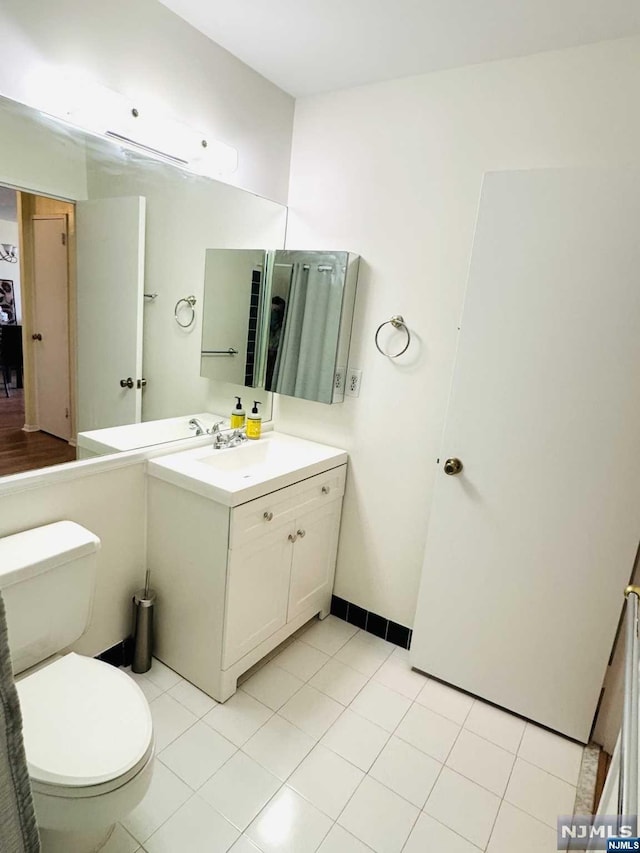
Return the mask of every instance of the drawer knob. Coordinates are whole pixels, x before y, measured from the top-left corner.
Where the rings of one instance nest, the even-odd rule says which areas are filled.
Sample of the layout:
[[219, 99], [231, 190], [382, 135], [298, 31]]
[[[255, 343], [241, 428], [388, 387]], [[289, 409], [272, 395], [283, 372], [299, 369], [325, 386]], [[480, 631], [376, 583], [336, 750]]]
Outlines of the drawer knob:
[[288, 540], [292, 543], [296, 542], [297, 536], [296, 534], [291, 534], [291, 532], [288, 536]]
[[297, 532], [296, 531], [298, 537], [303, 538], [305, 537], [306, 533], [307, 532], [303, 529], [298, 529]]
[[264, 520], [268, 522], [272, 521], [273, 517], [273, 512], [267, 511], [265, 511], [263, 515]]
[[324, 485], [321, 490], [322, 494], [328, 495], [330, 492], [331, 491], [330, 486]]

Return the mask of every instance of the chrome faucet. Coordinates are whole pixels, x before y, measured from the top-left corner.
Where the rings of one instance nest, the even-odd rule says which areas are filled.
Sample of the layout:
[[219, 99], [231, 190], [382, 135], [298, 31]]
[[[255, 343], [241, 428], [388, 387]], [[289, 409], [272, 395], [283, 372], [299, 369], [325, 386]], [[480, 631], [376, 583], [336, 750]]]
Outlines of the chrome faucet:
[[243, 443], [248, 440], [246, 434], [241, 429], [237, 429], [230, 433], [223, 434], [218, 431], [215, 437], [213, 447], [215, 449], [219, 449], [235, 447]]
[[220, 431], [220, 427], [223, 422], [222, 420], [214, 423], [211, 428], [207, 428], [198, 418], [194, 417], [188, 421], [189, 429], [195, 429], [195, 437], [207, 434], [218, 434]]

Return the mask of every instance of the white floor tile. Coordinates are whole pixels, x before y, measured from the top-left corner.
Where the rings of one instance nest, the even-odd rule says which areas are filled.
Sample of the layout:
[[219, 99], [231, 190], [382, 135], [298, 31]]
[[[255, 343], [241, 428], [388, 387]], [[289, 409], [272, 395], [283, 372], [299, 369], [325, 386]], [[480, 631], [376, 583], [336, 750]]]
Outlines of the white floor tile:
[[334, 825], [320, 847], [317, 853], [371, 853], [371, 848], [364, 844], [349, 833], [338, 824]]
[[144, 674], [137, 674], [132, 672], [130, 667], [123, 669], [138, 685], [146, 697], [148, 702], [152, 701], [163, 693], [164, 691], [153, 682]]
[[367, 677], [350, 667], [334, 659], [330, 659], [309, 682], [312, 686], [344, 705], [350, 704], [360, 691], [367, 683]]
[[198, 722], [161, 752], [158, 759], [195, 790], [204, 784], [236, 751], [237, 747], [217, 732], [202, 722]]
[[245, 829], [281, 786], [282, 782], [248, 756], [239, 751], [233, 756], [218, 771], [199, 791], [199, 795], [242, 832]]
[[315, 740], [276, 714], [243, 746], [243, 751], [266, 769], [284, 782], [288, 777], [315, 745]]
[[100, 853], [136, 853], [140, 848], [138, 843], [120, 824], [116, 825], [112, 834], [106, 844], [100, 849]]
[[513, 753], [517, 752], [526, 725], [525, 721], [507, 712], [477, 700], [473, 705], [464, 723], [464, 727], [469, 730]]
[[429, 679], [415, 700], [420, 704], [450, 719], [460, 725], [463, 724], [473, 705], [475, 700], [466, 694], [454, 688], [434, 680]]
[[213, 710], [203, 718], [203, 722], [210, 726], [236, 745], [241, 747], [273, 714], [272, 710], [239, 689], [226, 703], [216, 705]]
[[506, 802], [502, 802], [487, 850], [488, 853], [512, 853], [516, 850], [520, 853], [557, 853], [557, 832]]
[[364, 777], [363, 772], [332, 751], [318, 744], [288, 780], [288, 785], [328, 816], [336, 819]]
[[328, 731], [323, 738], [321, 743], [364, 771], [368, 771], [389, 738], [388, 732], [347, 709]]
[[277, 710], [283, 705], [303, 686], [304, 682], [295, 676], [278, 666], [273, 661], [268, 663], [243, 684], [241, 689], [273, 710]]
[[442, 771], [427, 801], [424, 811], [429, 815], [445, 825], [483, 850], [488, 842], [501, 800], [492, 793], [445, 767]]
[[229, 853], [260, 853], [259, 849], [250, 840], [247, 836], [243, 835], [238, 840], [230, 849]]
[[155, 684], [163, 691], [169, 690], [182, 680], [180, 675], [157, 659], [153, 657], [152, 665], [149, 671], [144, 675]]
[[363, 633], [359, 633], [352, 638], [334, 655], [337, 660], [353, 668], [369, 678], [379, 669], [391, 653], [393, 647], [381, 641], [384, 645], [374, 643]]
[[344, 710], [342, 705], [309, 685], [305, 685], [280, 709], [279, 714], [315, 739], [320, 738], [330, 727]]
[[441, 764], [429, 756], [402, 740], [394, 736], [387, 743], [369, 772], [371, 776], [416, 806], [422, 808], [442, 768]]
[[446, 765], [467, 778], [486, 788], [502, 798], [504, 794], [515, 759], [513, 754], [478, 736], [473, 733], [463, 729], [453, 747], [447, 760]]
[[526, 727], [518, 752], [520, 757], [573, 785], [577, 785], [583, 753], [583, 747], [559, 735], [547, 731], [530, 723]]
[[168, 694], [178, 701], [196, 716], [200, 718], [212, 710], [217, 704], [215, 700], [193, 685], [185, 680], [183, 680], [168, 691]]
[[408, 837], [419, 813], [418, 809], [370, 777], [366, 777], [349, 802], [338, 820], [339, 824], [378, 853], [399, 853]]
[[150, 708], [152, 716], [157, 752], [162, 750], [194, 724], [199, 719], [168, 694], [164, 693], [150, 703]]
[[293, 790], [284, 786], [249, 827], [246, 834], [265, 853], [314, 853], [319, 846], [331, 827], [332, 821]]
[[142, 843], [193, 795], [192, 789], [181, 780], [160, 762], [155, 762], [150, 788], [141, 803], [122, 822], [127, 831]]
[[384, 639], [364, 630], [360, 629], [357, 636], [365, 643], [385, 654], [387, 658], [396, 650], [397, 646]]
[[576, 788], [564, 781], [517, 757], [505, 795], [505, 800], [551, 827], [555, 827], [558, 815], [572, 814], [575, 798]]
[[411, 705], [411, 700], [380, 683], [371, 680], [362, 690], [352, 702], [350, 708], [357, 713], [388, 731], [393, 732]]
[[394, 651], [374, 675], [374, 679], [413, 701], [423, 688], [426, 682], [426, 676], [412, 670], [408, 658], [399, 657]]
[[331, 657], [352, 637], [357, 633], [358, 629], [330, 614], [325, 620], [313, 622], [308, 630], [298, 636], [300, 640], [318, 649]]
[[[480, 849], [467, 840], [446, 827], [423, 812], [419, 818], [402, 853], [477, 853]], [[521, 853], [519, 846], [514, 846], [508, 853]]]
[[308, 681], [330, 659], [327, 654], [312, 646], [299, 640], [296, 640], [274, 658], [274, 662], [279, 666], [303, 681]]
[[225, 853], [238, 837], [240, 832], [210, 806], [195, 795], [184, 805], [158, 830], [144, 843], [148, 853], [176, 853], [176, 851], [189, 851], [189, 853]]
[[413, 704], [397, 728], [395, 734], [401, 738], [442, 763], [446, 761], [450, 751], [460, 731], [460, 727], [452, 721], [419, 705]]

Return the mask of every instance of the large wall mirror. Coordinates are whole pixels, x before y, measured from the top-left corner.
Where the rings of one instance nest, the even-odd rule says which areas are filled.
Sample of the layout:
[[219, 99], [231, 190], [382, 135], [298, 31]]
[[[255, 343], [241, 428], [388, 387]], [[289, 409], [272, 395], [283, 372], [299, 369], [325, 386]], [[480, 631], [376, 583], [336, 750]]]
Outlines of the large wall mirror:
[[[284, 246], [286, 207], [225, 184], [189, 174], [172, 165], [122, 148], [116, 143], [63, 126], [22, 105], [0, 98], [0, 245], [0, 407], [0, 476], [75, 458], [77, 434], [131, 423], [175, 419], [183, 433], [140, 429], [141, 440], [122, 449], [188, 436], [187, 423], [190, 415], [227, 416], [247, 377], [200, 375], [206, 251], [213, 246], [237, 250], [260, 246]], [[216, 309], [222, 324], [233, 322], [235, 303], [218, 299]], [[271, 409], [271, 393], [260, 390], [267, 419]]]
[[201, 376], [318, 402], [335, 403], [344, 400], [344, 377], [346, 373], [359, 263], [359, 256], [345, 252], [282, 250], [233, 250], [209, 249], [206, 257], [204, 322], [202, 328]]

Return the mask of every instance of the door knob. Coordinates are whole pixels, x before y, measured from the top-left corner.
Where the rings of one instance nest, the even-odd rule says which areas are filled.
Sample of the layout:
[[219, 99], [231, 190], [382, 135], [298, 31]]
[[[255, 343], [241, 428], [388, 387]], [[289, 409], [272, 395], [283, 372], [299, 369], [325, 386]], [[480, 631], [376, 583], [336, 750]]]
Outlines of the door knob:
[[133, 380], [130, 376], [129, 378], [120, 380], [120, 386], [123, 388], [128, 388], [130, 389], [134, 387], [134, 382]]
[[298, 529], [297, 532], [297, 536], [303, 539], [306, 534], [306, 531], [303, 529]]
[[273, 517], [273, 512], [269, 511], [264, 511], [263, 516], [264, 520], [268, 522], [272, 521]]
[[456, 458], [448, 458], [444, 464], [444, 470], [447, 475], [456, 475], [460, 473], [463, 468], [463, 464], [460, 459]]
[[295, 534], [289, 534], [288, 536], [288, 540], [292, 543], [294, 543], [297, 539], [297, 535]]
[[36, 334], [32, 334], [32, 339], [35, 341], [42, 341], [42, 335], [39, 333], [34, 333]]
[[147, 384], [147, 380], [144, 378], [140, 378], [142, 379], [138, 379], [136, 384], [138, 389], [144, 388]]

